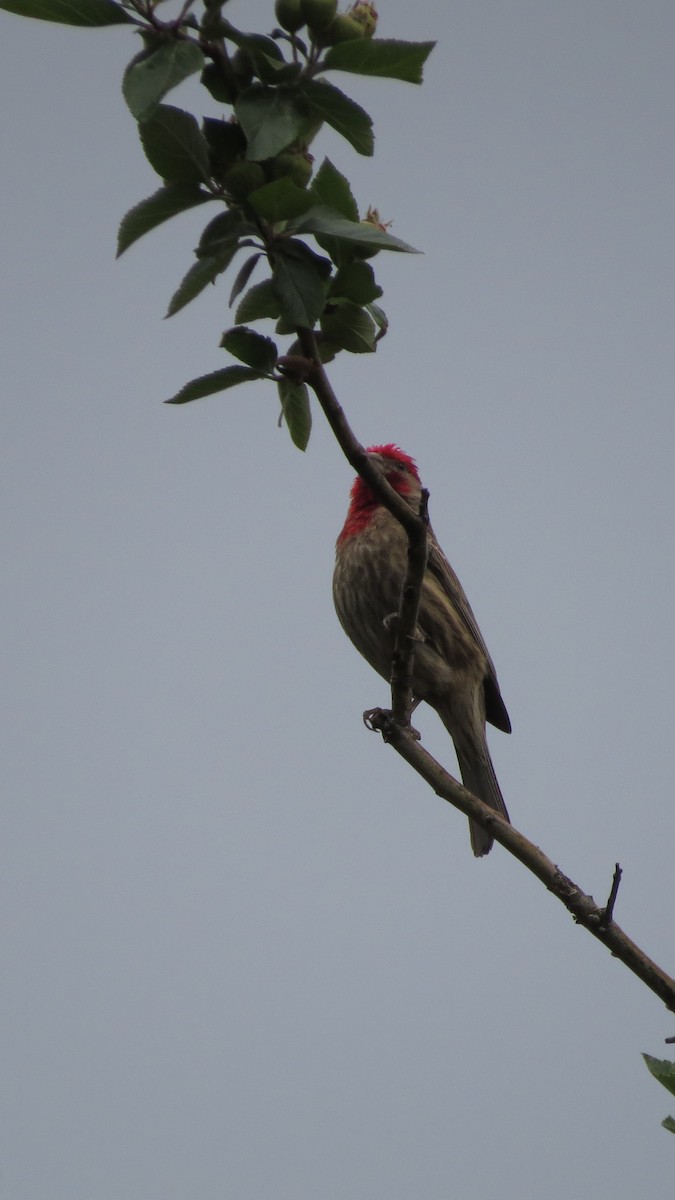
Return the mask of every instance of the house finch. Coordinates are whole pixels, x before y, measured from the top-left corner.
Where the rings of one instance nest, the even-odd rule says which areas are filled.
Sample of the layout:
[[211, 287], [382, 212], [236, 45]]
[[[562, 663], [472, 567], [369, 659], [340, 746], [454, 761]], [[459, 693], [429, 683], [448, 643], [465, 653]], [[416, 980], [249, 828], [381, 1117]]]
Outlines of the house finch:
[[[507, 733], [511, 730], [510, 720], [499, 690], [495, 669], [464, 591], [428, 526], [428, 562], [421, 593], [413, 669], [413, 691], [415, 703], [424, 700], [436, 710], [453, 740], [463, 783], [475, 795], [508, 820], [507, 810], [497, 781], [486, 740], [485, 720]], [[353, 483], [347, 519], [337, 540], [333, 590], [334, 601], [339, 620], [354, 645], [379, 674], [390, 679], [395, 636], [387, 619], [398, 611], [407, 562], [407, 536], [403, 528], [359, 476]], [[367, 451], [382, 468], [390, 485], [418, 512], [422, 487], [415, 462], [395, 445], [372, 446]], [[478, 824], [470, 821], [471, 845], [476, 857], [489, 853], [494, 838]]]

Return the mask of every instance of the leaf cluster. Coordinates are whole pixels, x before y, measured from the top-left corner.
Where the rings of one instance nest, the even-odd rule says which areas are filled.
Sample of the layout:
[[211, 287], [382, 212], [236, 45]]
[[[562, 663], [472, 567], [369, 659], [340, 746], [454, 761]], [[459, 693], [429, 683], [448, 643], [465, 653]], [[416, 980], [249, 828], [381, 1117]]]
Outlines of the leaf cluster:
[[[177, 17], [165, 20], [161, 0], [0, 0], [0, 7], [25, 16], [83, 26], [133, 24], [143, 44], [124, 72], [122, 92], [137, 125], [142, 148], [161, 185], [126, 213], [118, 232], [118, 254], [172, 217], [206, 203], [217, 204], [219, 211], [204, 227], [192, 263], [170, 299], [166, 316], [176, 314], [228, 270], [241, 251], [250, 251], [238, 266], [229, 296], [236, 324], [222, 335], [220, 346], [238, 362], [186, 384], [168, 403], [180, 404], [253, 379], [270, 379], [277, 385], [282, 413], [295, 444], [305, 449], [311, 426], [307, 387], [281, 375], [278, 358], [300, 353], [298, 333], [313, 330], [324, 362], [341, 352], [373, 353], [388, 324], [378, 301], [382, 294], [370, 261], [380, 250], [415, 252], [411, 246], [392, 235], [374, 210], [361, 217], [348, 181], [327, 158], [316, 172], [311, 146], [324, 123], [337, 131], [359, 155], [373, 155], [374, 139], [370, 114], [325, 76], [334, 72], [393, 78], [418, 84], [432, 44], [374, 38], [377, 15], [369, 0], [359, 0], [345, 13], [338, 13], [336, 0], [276, 0], [277, 27], [268, 35], [241, 31], [222, 14], [227, 0], [202, 0], [200, 15], [194, 0], [185, 0]], [[164, 101], [168, 93], [197, 72], [209, 96], [230, 111], [226, 117], [200, 117]], [[293, 339], [286, 348], [248, 326], [260, 320], [274, 321], [276, 335]], [[257, 269], [265, 268], [264, 278], [251, 282]]]

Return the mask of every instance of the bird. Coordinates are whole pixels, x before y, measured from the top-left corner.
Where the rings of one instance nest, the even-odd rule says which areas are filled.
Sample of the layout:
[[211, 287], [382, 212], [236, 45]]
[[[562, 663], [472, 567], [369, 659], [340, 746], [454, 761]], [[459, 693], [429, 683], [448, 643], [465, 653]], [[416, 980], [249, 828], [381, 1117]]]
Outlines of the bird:
[[[495, 774], [486, 739], [486, 721], [506, 733], [511, 733], [511, 722], [499, 688], [495, 668], [466, 595], [429, 525], [427, 535], [429, 556], [421, 590], [412, 675], [413, 707], [423, 701], [435, 709], [453, 741], [464, 786], [509, 822], [507, 809]], [[346, 520], [337, 539], [333, 586], [333, 597], [338, 619], [355, 647], [381, 677], [390, 678], [394, 648], [393, 615], [398, 613], [407, 560], [407, 532], [359, 475], [352, 485]], [[368, 447], [366, 452], [394, 489], [418, 513], [423, 489], [415, 460], [393, 443]], [[493, 844], [493, 835], [475, 821], [469, 820], [471, 843], [475, 857], [487, 855]]]

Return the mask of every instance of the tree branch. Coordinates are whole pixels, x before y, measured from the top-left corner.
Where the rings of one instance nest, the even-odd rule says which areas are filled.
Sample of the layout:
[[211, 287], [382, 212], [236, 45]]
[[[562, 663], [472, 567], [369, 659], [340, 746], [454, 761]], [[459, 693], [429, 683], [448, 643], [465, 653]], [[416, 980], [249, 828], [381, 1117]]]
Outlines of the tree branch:
[[[301, 366], [304, 380], [313, 390], [347, 460], [407, 531], [409, 542], [408, 559], [396, 629], [396, 651], [392, 671], [392, 711], [375, 709], [366, 715], [369, 727], [382, 733], [383, 737], [429, 785], [434, 792], [489, 831], [496, 841], [523, 864], [565, 905], [577, 924], [582, 925], [664, 1002], [669, 1011], [675, 1012], [675, 982], [612, 920], [621, 873], [617, 863], [608, 904], [600, 906], [552, 862], [539, 848], [493, 810], [462, 786], [424, 749], [410, 724], [411, 696], [410, 684], [414, 651], [414, 634], [427, 553], [427, 528], [426, 501], [429, 493], [424, 494], [420, 513], [415, 513], [385, 480], [354, 435], [321, 364], [315, 336], [310, 329], [297, 330], [304, 359], [288, 360], [289, 374]], [[282, 359], [279, 364], [282, 371], [286, 365]]]

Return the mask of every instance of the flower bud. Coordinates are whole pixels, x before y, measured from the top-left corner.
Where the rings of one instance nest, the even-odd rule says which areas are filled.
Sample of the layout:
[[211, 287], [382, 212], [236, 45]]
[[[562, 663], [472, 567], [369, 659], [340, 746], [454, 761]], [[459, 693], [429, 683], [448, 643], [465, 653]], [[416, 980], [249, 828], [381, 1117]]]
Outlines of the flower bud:
[[280, 26], [289, 33], [294, 33], [301, 29], [305, 23], [305, 19], [302, 13], [301, 4], [301, 0], [275, 0], [275, 14]]
[[300, 0], [300, 6], [305, 23], [313, 34], [323, 34], [328, 29], [336, 15], [337, 9], [337, 0]]

